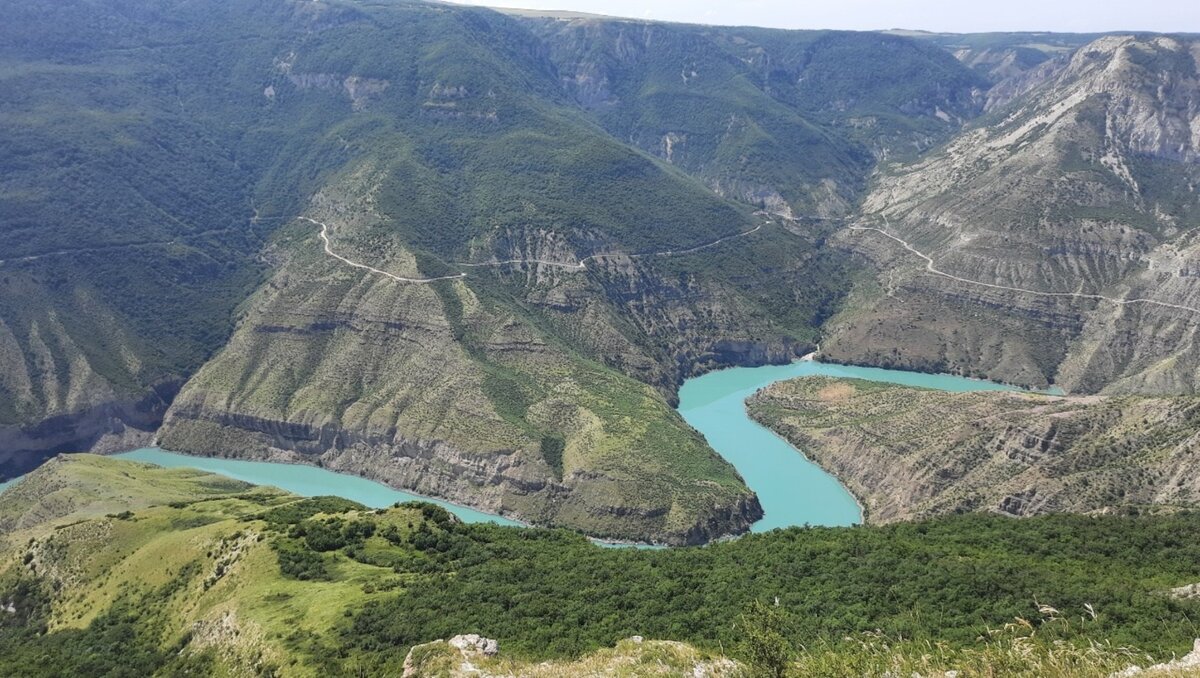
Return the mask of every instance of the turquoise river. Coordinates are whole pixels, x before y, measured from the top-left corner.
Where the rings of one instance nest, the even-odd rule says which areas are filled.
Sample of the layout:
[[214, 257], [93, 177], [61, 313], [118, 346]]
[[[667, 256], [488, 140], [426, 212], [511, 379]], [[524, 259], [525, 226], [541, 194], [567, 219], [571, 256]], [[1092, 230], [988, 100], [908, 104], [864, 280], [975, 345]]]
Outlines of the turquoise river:
[[[758, 496], [766, 516], [752, 527], [755, 532], [796, 525], [842, 526], [861, 522], [861, 511], [852, 495], [835, 479], [786, 442], [748, 417], [744, 402], [750, 395], [774, 382], [795, 377], [820, 375], [857, 378], [957, 392], [1014, 389], [1001, 384], [952, 376], [801, 361], [789, 365], [725, 369], [686, 381], [679, 393], [679, 411], [683, 418], [704, 435], [712, 447], [735, 467]], [[339, 495], [376, 508], [399, 502], [426, 498], [400, 491], [372, 481], [311, 466], [187, 456], [147, 447], [115, 456], [170, 467], [186, 466], [209, 471], [257, 484], [271, 485], [302, 495]], [[513, 526], [521, 523], [438, 500], [432, 500], [469, 522], [489, 521]], [[0, 491], [15, 481], [0, 484]]]

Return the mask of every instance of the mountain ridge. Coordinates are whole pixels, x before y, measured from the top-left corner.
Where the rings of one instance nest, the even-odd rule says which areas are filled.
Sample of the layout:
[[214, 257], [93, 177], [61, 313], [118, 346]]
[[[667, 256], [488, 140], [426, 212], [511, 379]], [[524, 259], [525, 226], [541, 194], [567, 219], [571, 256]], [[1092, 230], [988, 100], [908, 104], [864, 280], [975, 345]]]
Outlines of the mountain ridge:
[[[911, 166], [884, 175], [865, 202], [859, 226], [884, 230], [937, 262], [940, 271], [971, 271], [973, 281], [1054, 294], [1080, 293], [1121, 299], [1146, 298], [1193, 309], [1186, 270], [1196, 197], [1187, 183], [1195, 171], [1188, 97], [1195, 93], [1195, 45], [1167, 37], [1109, 36], [1082, 50], [1007, 108], [997, 110], [942, 149]], [[886, 342], [911, 356], [889, 357], [888, 364], [947, 370], [970, 369], [976, 374], [1039, 387], [1054, 382], [1070, 390], [1191, 393], [1194, 372], [1187, 369], [1192, 322], [1191, 311], [1125, 306], [1116, 312], [1087, 303], [1026, 299], [1018, 292], [975, 290], [913, 276], [915, 260], [865, 230], [847, 233], [841, 242], [877, 260], [894, 293], [903, 287], [918, 304], [904, 308], [875, 291], [874, 312], [859, 308], [861, 319], [832, 324], [827, 346], [835, 359], [872, 361], [873, 339], [861, 333], [872, 315], [892, 316], [901, 327], [924, 315], [914, 326], [920, 340], [891, 337]], [[987, 354], [971, 343], [963, 354], [930, 319], [931, 303], [946, 304], [954, 310], [943, 318], [946, 328], [978, 334], [969, 341], [994, 344]], [[1137, 343], [1152, 334], [1145, 326], [1158, 326], [1175, 348]], [[983, 313], [988, 322], [967, 320], [971, 313]]]
[[[168, 0], [147, 8], [106, 0], [59, 11], [36, 1], [21, 11], [41, 37], [8, 41], [10, 105], [55, 154], [78, 142], [48, 109], [70, 105], [73, 85], [89, 91], [102, 128], [140, 132], [130, 105], [147, 93], [145, 143], [112, 144], [121, 163], [150, 164], [172, 179], [163, 186], [129, 173], [87, 175], [95, 191], [152, 197], [169, 218], [106, 228], [95, 253], [38, 258], [94, 236], [95, 224], [47, 218], [47, 239], [29, 239], [31, 216], [0, 234], [23, 257], [4, 262], [7, 307], [0, 308], [3, 369], [4, 473], [20, 473], [55, 452], [156, 442], [179, 451], [322, 463], [470, 504], [612, 537], [683, 543], [745, 531], [758, 513], [751, 489], [671, 410], [681, 380], [719, 367], [788, 362], [817, 347], [831, 360], [969, 373], [1032, 386], [1058, 382], [1071, 391], [1189, 391], [1189, 325], [1158, 309], [1107, 311], [1053, 298], [1027, 300], [999, 287], [1127, 299], [1166, 297], [1187, 286], [1188, 257], [1188, 208], [1186, 135], [1173, 121], [1144, 134], [1129, 119], [1189, 105], [1185, 45], [1176, 38], [1107, 38], [1065, 60], [1077, 37], [1045, 38], [1044, 59], [1003, 75], [950, 50], [948, 39], [831, 31], [804, 32], [523, 16], [419, 3], [227, 3], [205, 15]], [[1002, 136], [1017, 134], [1057, 149], [1048, 171], [1067, 168], [1077, 187], [1118, 203], [1138, 176], [1134, 214], [1047, 198], [1059, 231], [1023, 226], [1024, 245], [1005, 254], [1050, 255], [1044, 269], [947, 244], [956, 236], [919, 222], [973, 180], [990, 210], [992, 176], [953, 169], [969, 150], [1033, 160]], [[29, 214], [57, 214], [73, 205], [70, 185], [10, 148], [15, 188]], [[1150, 72], [1173, 78], [1164, 95], [1131, 86], [1121, 90], [1140, 112], [1102, 109], [1119, 126], [1101, 130], [1097, 94]], [[990, 271], [995, 289], [931, 285], [915, 256], [864, 227], [899, 237], [946, 273]], [[1025, 50], [1028, 35], [955, 38], [967, 50]], [[188, 44], [162, 67], [144, 64], [130, 46]], [[196, 138], [210, 139], [186, 183], [164, 162], [189, 158]], [[1136, 326], [1146, 317], [1179, 347], [1165, 352]], [[116, 197], [75, 206], [114, 220]], [[1055, 137], [1028, 120], [1074, 106], [1077, 112], [1045, 118]], [[1079, 218], [1096, 234], [1071, 236]], [[906, 307], [887, 294], [918, 295]], [[1116, 156], [1100, 152], [1126, 137]], [[1102, 64], [1121, 59], [1108, 80]], [[215, 72], [235, 74], [232, 90]]]

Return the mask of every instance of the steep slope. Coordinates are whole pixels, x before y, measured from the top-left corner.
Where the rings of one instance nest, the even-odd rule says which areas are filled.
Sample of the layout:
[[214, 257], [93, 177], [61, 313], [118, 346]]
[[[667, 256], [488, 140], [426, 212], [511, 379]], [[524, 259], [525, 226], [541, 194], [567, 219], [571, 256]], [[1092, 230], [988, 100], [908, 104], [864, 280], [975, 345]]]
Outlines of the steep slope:
[[988, 79], [991, 83], [998, 84], [1016, 79], [1056, 59], [1068, 57], [1077, 49], [1102, 37], [1101, 34], [1034, 32], [1003, 32], [960, 34], [905, 30], [894, 30], [889, 33], [935, 44], [951, 52], [960, 62]]
[[263, 279], [259, 249], [277, 222], [253, 220], [256, 205], [268, 211], [294, 209], [323, 170], [346, 160], [345, 147], [316, 133], [344, 115], [340, 106], [298, 108], [269, 97], [272, 81], [283, 77], [271, 63], [290, 43], [357, 14], [344, 5], [230, 1], [207, 7], [169, 0], [146, 3], [106, 0], [99, 2], [29, 2], [13, 8], [0, 31], [3, 188], [0, 197], [0, 377], [0, 475], [24, 472], [55, 451], [130, 447], [148, 441], [182, 382], [229, 338], [234, 310]]
[[235, 161], [229, 134], [214, 133], [197, 120], [209, 111], [184, 111], [208, 83], [195, 81], [187, 60], [197, 53], [185, 47], [159, 61], [121, 50], [154, 38], [176, 44], [184, 33], [158, 23], [151, 35], [132, 36], [145, 13], [131, 8], [108, 16], [107, 34], [89, 22], [85, 12], [67, 10], [53, 23], [45, 15], [55, 3], [21, 3], [1, 28], [3, 126], [0, 161], [5, 168], [0, 209], [0, 355], [0, 473], [20, 472], [38, 463], [41, 451], [88, 446], [107, 433], [128, 445], [155, 428], [182, 378], [225, 339], [230, 311], [254, 284], [253, 235], [245, 229], [250, 213], [245, 200], [249, 173]]
[[[570, 526], [600, 536], [677, 543], [702, 542], [722, 533], [743, 531], [762, 511], [735, 472], [703, 443], [650, 387], [585, 358], [544, 332], [536, 319], [472, 279], [455, 278], [430, 284], [405, 283], [370, 270], [357, 269], [325, 253], [312, 223], [301, 220], [284, 231], [288, 259], [248, 304], [249, 310], [229, 344], [189, 382], [175, 402], [159, 435], [162, 445], [178, 451], [317, 463], [540, 523]], [[327, 203], [316, 215], [335, 222], [337, 251], [353, 252], [355, 240], [343, 241], [341, 235], [369, 225], [336, 217], [348, 203]], [[420, 279], [410, 253], [393, 243], [390, 256], [370, 259], [377, 268]]]
[[546, 43], [564, 88], [613, 134], [700, 177], [718, 192], [786, 216], [833, 217], [844, 215], [856, 201], [876, 155], [905, 151], [943, 137], [978, 111], [981, 81], [939, 50], [906, 39], [867, 34], [689, 26], [585, 17], [527, 19]]
[[[569, 526], [607, 537], [691, 544], [745, 529], [759, 514], [757, 502], [730, 466], [714, 454], [653, 389], [611, 369], [640, 349], [628, 326], [594, 283], [581, 289], [590, 273], [576, 262], [603, 253], [591, 266], [636, 269], [628, 254], [690, 248], [750, 231], [763, 220], [718, 199], [693, 181], [612, 140], [562, 101], [532, 38], [511, 20], [490, 12], [402, 4], [370, 11], [369, 20], [339, 22], [280, 58], [275, 68], [288, 78], [274, 86], [275, 101], [321, 104], [330, 98], [320, 83], [373, 83], [367, 103], [342, 102], [347, 118], [326, 134], [342, 139], [356, 159], [332, 174], [300, 218], [279, 232], [270, 252], [278, 265], [270, 280], [247, 304], [233, 340], [189, 382], [174, 403], [158, 438], [163, 445], [185, 452], [263, 457], [322, 463], [544, 524]], [[526, 308], [531, 301], [555, 308], [588, 344], [556, 330], [545, 312]], [[753, 329], [753, 305], [730, 303], [731, 314]], [[338, 71], [346, 44], [362, 67]], [[578, 304], [552, 296], [566, 288], [582, 298]], [[704, 338], [716, 343], [745, 329]], [[395, 64], [411, 64], [415, 70], [394, 72]], [[445, 51], [460, 40], [472, 47]]]
[[843, 233], [839, 241], [872, 259], [879, 273], [860, 286], [846, 313], [829, 326], [831, 337], [822, 347], [832, 359], [967, 372], [1024, 384], [1044, 385], [1052, 381], [1071, 391], [1191, 392], [1197, 383], [1195, 335], [1200, 320], [1198, 290], [1192, 282], [1193, 234], [1200, 213], [1198, 143], [1200, 88], [1197, 43], [1177, 38], [1113, 36], [1089, 44], [1017, 99], [918, 163], [887, 168], [866, 200], [855, 227]]
[[752, 417], [786, 438], [845, 483], [864, 504], [869, 522], [885, 522], [982, 509], [1023, 516], [1049, 512], [1096, 512], [1131, 507], [1193, 507], [1200, 503], [1195, 434], [1200, 403], [1192, 397], [1055, 397], [1021, 393], [989, 392], [954, 394], [865, 381], [806, 378], [777, 383], [756, 394], [747, 404]]

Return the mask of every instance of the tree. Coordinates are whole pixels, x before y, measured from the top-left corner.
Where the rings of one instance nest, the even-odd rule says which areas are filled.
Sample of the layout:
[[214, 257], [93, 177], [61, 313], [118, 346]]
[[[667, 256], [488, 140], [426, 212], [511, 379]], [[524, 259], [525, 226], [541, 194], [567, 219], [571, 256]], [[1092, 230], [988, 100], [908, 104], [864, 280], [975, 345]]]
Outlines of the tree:
[[784, 632], [785, 626], [783, 615], [776, 607], [769, 606], [755, 599], [740, 616], [737, 627], [741, 635], [742, 652], [756, 675], [769, 676], [773, 678], [784, 678], [793, 659], [794, 651]]

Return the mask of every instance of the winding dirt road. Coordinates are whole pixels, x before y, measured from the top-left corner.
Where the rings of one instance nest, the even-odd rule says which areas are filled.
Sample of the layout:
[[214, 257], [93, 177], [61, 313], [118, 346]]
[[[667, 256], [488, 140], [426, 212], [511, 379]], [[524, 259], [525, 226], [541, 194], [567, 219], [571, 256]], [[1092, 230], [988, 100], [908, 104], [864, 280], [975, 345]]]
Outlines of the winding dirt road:
[[429, 278], [410, 278], [393, 274], [362, 263], [356, 262], [334, 252], [331, 248], [327, 224], [304, 216], [298, 218], [320, 226], [319, 235], [324, 244], [324, 250], [326, 254], [352, 267], [365, 270], [385, 276], [399, 282], [425, 284], [445, 280], [459, 279], [465, 277], [466, 273], [459, 273], [454, 275]]
[[515, 259], [499, 261], [477, 263], [455, 262], [455, 266], [474, 267], [484, 267], [517, 264], [534, 263], [561, 267], [573, 270], [586, 270], [586, 262], [621, 257], [632, 259], [689, 254], [696, 251], [715, 246], [724, 242], [750, 235], [760, 230], [768, 222], [763, 222], [754, 228], [743, 232], [724, 237], [689, 248], [681, 250], [666, 250], [640, 254], [606, 253], [590, 255], [576, 262], [559, 262], [536, 259]]
[[874, 231], [898, 243], [910, 252], [926, 262], [925, 269], [928, 273], [963, 283], [988, 288], [1046, 297], [1068, 297], [1103, 301], [1118, 305], [1145, 304], [1175, 309], [1200, 314], [1200, 309], [1151, 299], [1140, 298], [1130, 299], [1119, 299], [1096, 294], [1076, 292], [1048, 292], [988, 283], [965, 278], [945, 272], [937, 268], [932, 258], [918, 250], [906, 241], [879, 228], [858, 226], [848, 226], [851, 231]]
[[[455, 266], [476, 268], [523, 264], [536, 264], [560, 267], [574, 271], [586, 271], [588, 261], [623, 257], [633, 259], [651, 257], [681, 255], [712, 247], [727, 241], [751, 235], [764, 227], [768, 222], [764, 221], [752, 229], [681, 250], [667, 250], [638, 254], [628, 254], [614, 253], [590, 255], [576, 262], [560, 262], [537, 259], [516, 259], [476, 263], [462, 262], [452, 262]], [[333, 251], [328, 233], [328, 225], [315, 219], [302, 216], [298, 218], [320, 227], [319, 236], [323, 242], [325, 254], [347, 265], [379, 274], [399, 282], [423, 284], [464, 278], [467, 274], [462, 272], [452, 275], [428, 278], [412, 278], [399, 276], [347, 258]]]

